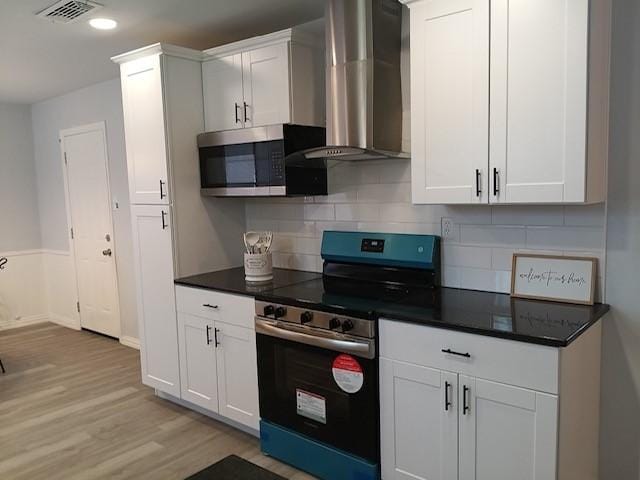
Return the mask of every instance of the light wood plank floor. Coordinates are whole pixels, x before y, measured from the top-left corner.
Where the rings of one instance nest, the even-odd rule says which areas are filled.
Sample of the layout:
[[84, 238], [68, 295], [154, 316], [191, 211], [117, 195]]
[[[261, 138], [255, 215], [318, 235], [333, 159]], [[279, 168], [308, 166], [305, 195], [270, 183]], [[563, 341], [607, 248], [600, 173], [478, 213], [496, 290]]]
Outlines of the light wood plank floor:
[[86, 332], [79, 332], [48, 323], [0, 332], [0, 356], [7, 370], [5, 375], [0, 374], [0, 478], [4, 480], [39, 479], [53, 480], [128, 479], [182, 479], [231, 454], [236, 454], [287, 478], [302, 480], [310, 477], [261, 454], [257, 439], [202, 415], [156, 397], [153, 390], [141, 384], [138, 351], [123, 346], [116, 341]]

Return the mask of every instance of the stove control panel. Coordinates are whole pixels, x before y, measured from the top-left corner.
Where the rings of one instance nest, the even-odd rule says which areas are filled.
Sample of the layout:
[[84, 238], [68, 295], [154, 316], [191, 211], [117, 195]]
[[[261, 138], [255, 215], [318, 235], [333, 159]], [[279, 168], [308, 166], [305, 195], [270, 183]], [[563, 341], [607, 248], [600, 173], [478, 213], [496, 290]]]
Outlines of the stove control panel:
[[370, 320], [339, 315], [332, 313], [290, 306], [279, 305], [260, 301], [256, 301], [255, 306], [256, 316], [272, 320], [276, 320], [305, 326], [306, 327], [322, 329], [345, 334], [367, 338], [375, 338], [375, 322]]

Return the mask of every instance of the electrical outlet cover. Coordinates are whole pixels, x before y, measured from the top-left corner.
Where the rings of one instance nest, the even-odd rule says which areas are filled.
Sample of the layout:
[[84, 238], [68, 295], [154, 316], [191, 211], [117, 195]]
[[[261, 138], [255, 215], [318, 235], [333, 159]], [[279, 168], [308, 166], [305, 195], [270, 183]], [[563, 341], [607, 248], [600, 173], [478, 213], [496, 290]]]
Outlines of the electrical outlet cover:
[[451, 218], [443, 217], [441, 219], [441, 235], [443, 239], [452, 239], [454, 236], [454, 228], [453, 221]]

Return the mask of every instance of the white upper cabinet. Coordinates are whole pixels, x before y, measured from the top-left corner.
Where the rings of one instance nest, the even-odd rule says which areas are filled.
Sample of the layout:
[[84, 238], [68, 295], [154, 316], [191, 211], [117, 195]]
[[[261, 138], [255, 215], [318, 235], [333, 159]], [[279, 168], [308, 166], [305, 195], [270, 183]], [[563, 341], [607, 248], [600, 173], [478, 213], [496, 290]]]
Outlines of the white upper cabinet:
[[245, 52], [242, 56], [243, 88], [244, 93], [243, 116], [245, 126], [259, 126], [290, 122], [289, 83], [289, 63], [288, 46], [285, 42]]
[[205, 127], [207, 131], [217, 131], [243, 127], [243, 117], [242, 54], [233, 54], [203, 63], [202, 69], [203, 75], [203, 90], [205, 107]]
[[608, 127], [608, 76], [610, 24], [610, 0], [401, 0], [411, 8], [412, 182], [414, 203], [591, 203], [604, 201]]
[[489, 0], [434, 0], [417, 3], [411, 10], [412, 120], [412, 189], [414, 203], [487, 203], [488, 190], [480, 185], [482, 181], [486, 181], [488, 165], [489, 51]]
[[170, 204], [167, 168], [167, 159], [161, 63], [162, 59], [160, 55], [152, 55], [124, 63], [121, 68], [121, 82], [122, 90], [130, 199], [131, 204]]
[[202, 68], [204, 93], [205, 131], [215, 131], [254, 127], [284, 123], [324, 126], [325, 122], [325, 104], [324, 100], [325, 84], [323, 23], [316, 21], [278, 32], [233, 43], [205, 51]]

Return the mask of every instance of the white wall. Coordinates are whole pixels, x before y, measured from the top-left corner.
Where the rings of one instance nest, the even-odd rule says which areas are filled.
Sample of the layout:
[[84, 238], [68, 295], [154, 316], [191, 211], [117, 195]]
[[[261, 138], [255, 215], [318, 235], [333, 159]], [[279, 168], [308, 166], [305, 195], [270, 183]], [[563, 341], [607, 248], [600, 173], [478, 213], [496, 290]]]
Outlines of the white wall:
[[6, 258], [6, 263], [0, 271], [0, 329], [10, 326], [17, 326], [42, 319], [46, 310], [42, 277], [43, 267], [40, 245], [40, 230], [36, 186], [36, 180], [32, 140], [31, 115], [29, 106], [6, 104], [0, 104], [0, 258]]
[[36, 181], [32, 140], [31, 114], [29, 106], [6, 104], [0, 103], [0, 252], [35, 249], [40, 248], [40, 230], [36, 186]]
[[42, 245], [46, 252], [44, 261], [49, 304], [53, 315], [57, 321], [73, 323], [77, 318], [75, 311], [76, 300], [73, 285], [73, 268], [70, 257], [64, 253], [69, 251], [69, 228], [66, 219], [63, 172], [58, 141], [60, 130], [105, 120], [107, 138], [112, 198], [119, 203], [119, 208], [113, 211], [114, 233], [122, 325], [122, 336], [137, 338], [137, 327], [134, 274], [132, 268], [132, 246], [127, 179], [122, 103], [119, 79], [114, 79], [61, 96], [32, 105], [33, 133], [41, 225]]
[[[441, 234], [441, 217], [451, 218], [454, 223], [454, 239], [443, 241], [443, 284], [450, 287], [508, 292], [510, 284], [511, 255], [515, 251], [527, 251], [596, 256], [602, 260], [604, 244], [604, 208], [603, 204], [591, 206], [440, 206], [412, 205], [410, 191], [410, 162], [406, 160], [382, 160], [365, 163], [332, 163], [329, 175], [330, 195], [326, 197], [275, 200], [261, 199], [247, 201], [246, 211], [248, 228], [274, 230], [276, 234], [274, 248], [274, 266], [321, 271], [320, 246], [322, 232], [327, 229], [384, 232]], [[600, 298], [602, 279], [597, 293]]]
[[636, 0], [614, 0], [613, 26], [610, 142], [607, 237], [606, 301], [613, 307], [603, 326], [603, 351], [601, 409], [601, 480], [638, 480], [640, 476], [640, 290], [637, 278], [640, 271], [640, 3]]

